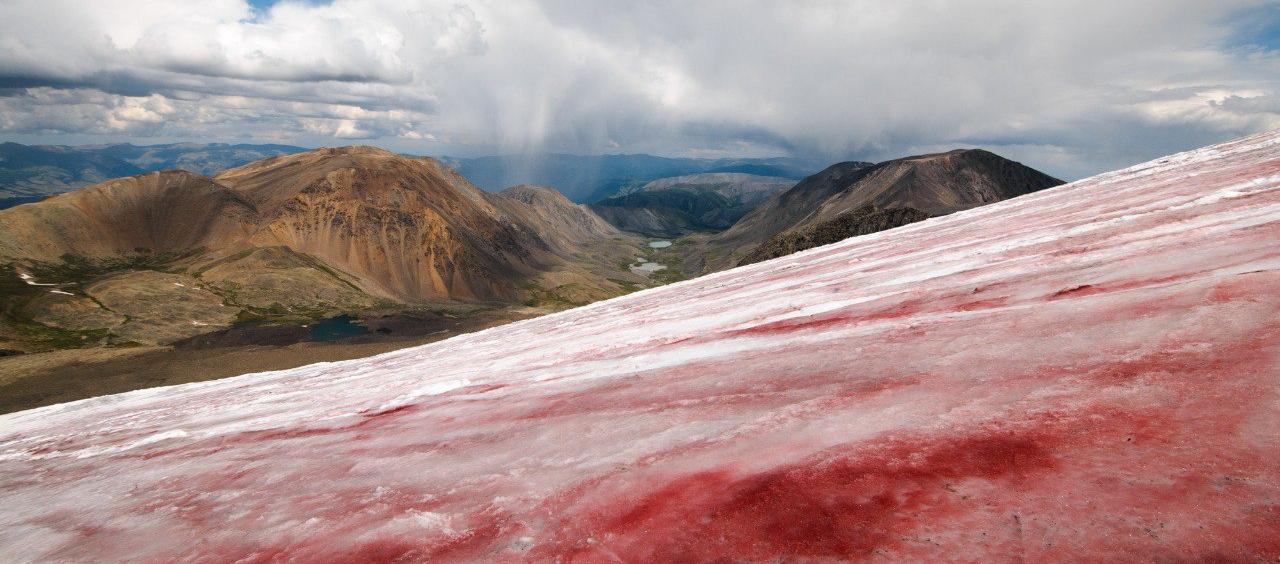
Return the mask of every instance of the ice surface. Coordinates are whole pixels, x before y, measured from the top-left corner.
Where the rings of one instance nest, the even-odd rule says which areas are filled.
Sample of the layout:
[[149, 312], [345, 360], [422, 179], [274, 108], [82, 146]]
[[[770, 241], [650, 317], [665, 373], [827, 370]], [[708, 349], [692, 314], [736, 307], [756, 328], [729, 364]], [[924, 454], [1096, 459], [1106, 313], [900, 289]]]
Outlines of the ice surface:
[[1280, 137], [1273, 133], [1181, 154], [1023, 197], [596, 304], [376, 357], [110, 396], [0, 416], [0, 561], [193, 561], [542, 560], [625, 561], [818, 559], [1011, 561], [1276, 560], [1280, 552]]

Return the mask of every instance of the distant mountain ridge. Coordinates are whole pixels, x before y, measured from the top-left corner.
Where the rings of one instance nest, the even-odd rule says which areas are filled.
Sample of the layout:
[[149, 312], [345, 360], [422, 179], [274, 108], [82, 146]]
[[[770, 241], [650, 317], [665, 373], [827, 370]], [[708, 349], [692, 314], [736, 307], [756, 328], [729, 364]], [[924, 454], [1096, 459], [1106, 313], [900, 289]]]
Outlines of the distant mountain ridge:
[[305, 148], [275, 144], [178, 143], [144, 146], [125, 144], [71, 146], [53, 145], [29, 145], [8, 142], [0, 144], [0, 203], [7, 200], [13, 205], [29, 202], [33, 198], [51, 195], [116, 178], [163, 170], [179, 169], [207, 176], [223, 170], [272, 156], [302, 152]]
[[141, 146], [126, 143], [101, 146], [102, 153], [122, 159], [147, 171], [174, 169], [185, 170], [206, 176], [210, 176], [224, 170], [273, 156], [304, 152], [309, 150], [298, 146], [278, 144], [179, 143]]
[[29, 146], [10, 142], [0, 143], [0, 197], [10, 198], [46, 196], [114, 178], [140, 174], [146, 171], [120, 158], [97, 151], [82, 151], [66, 146]]
[[441, 157], [440, 159], [476, 185], [489, 191], [499, 191], [507, 187], [520, 184], [553, 186], [571, 200], [580, 203], [594, 203], [615, 195], [621, 190], [637, 188], [653, 180], [699, 173], [737, 173], [797, 179], [803, 178], [823, 168], [826, 164], [819, 161], [787, 157], [703, 159], [697, 158], [674, 158], [640, 154], [624, 155], [587, 155], [544, 154], [540, 155], [513, 155], [470, 158]]
[[[71, 146], [61, 145], [29, 145], [8, 142], [0, 144], [0, 209], [115, 178], [177, 168], [210, 177], [221, 171], [273, 156], [306, 152], [307, 148], [278, 144], [176, 143], [154, 145], [112, 144]], [[691, 174], [716, 172], [737, 173], [800, 179], [821, 169], [826, 164], [820, 161], [788, 157], [703, 159], [662, 157], [642, 154], [606, 155], [535, 154], [461, 158], [444, 156], [436, 158], [455, 170], [473, 184], [489, 192], [497, 192], [515, 185], [552, 186], [576, 203], [592, 203], [615, 195], [620, 189], [637, 188], [652, 180]]]
[[591, 205], [591, 209], [617, 228], [653, 236], [672, 238], [695, 232], [724, 230], [778, 192], [794, 185], [795, 179], [738, 173], [702, 173], [654, 180], [642, 186], [624, 189], [619, 194]]

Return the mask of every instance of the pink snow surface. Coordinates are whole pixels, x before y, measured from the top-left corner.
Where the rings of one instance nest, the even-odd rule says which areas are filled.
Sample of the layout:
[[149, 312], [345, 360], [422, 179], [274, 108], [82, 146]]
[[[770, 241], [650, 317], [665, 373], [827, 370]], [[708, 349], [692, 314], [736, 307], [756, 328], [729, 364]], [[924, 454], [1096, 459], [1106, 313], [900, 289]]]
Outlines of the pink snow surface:
[[1016, 199], [577, 309], [371, 358], [104, 397], [0, 417], [0, 561], [73, 561], [659, 561], [845, 559], [934, 561], [1275, 560], [1280, 547], [1280, 133], [1270, 133], [1174, 156]]

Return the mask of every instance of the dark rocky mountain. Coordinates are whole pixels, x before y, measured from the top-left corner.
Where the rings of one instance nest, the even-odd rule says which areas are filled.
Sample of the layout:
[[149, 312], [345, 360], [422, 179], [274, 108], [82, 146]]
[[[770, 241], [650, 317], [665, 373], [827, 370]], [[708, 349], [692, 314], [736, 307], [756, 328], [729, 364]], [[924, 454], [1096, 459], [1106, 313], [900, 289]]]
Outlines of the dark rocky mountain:
[[79, 146], [31, 146], [14, 143], [2, 143], [0, 147], [0, 209], [29, 202], [34, 198], [55, 194], [116, 178], [163, 170], [180, 169], [208, 176], [222, 170], [271, 156], [301, 152], [306, 149], [286, 145], [214, 144], [183, 143], [145, 146], [122, 144]]
[[704, 173], [656, 180], [593, 204], [590, 208], [617, 228], [657, 237], [672, 238], [695, 232], [724, 230], [776, 193], [795, 184], [793, 179], [737, 173]]
[[534, 297], [571, 305], [619, 295], [644, 278], [618, 268], [637, 254], [639, 239], [620, 233], [585, 208], [546, 188], [518, 187], [499, 195], [482, 191], [436, 160], [401, 156], [371, 147], [345, 147], [274, 157], [222, 172], [211, 178], [184, 171], [158, 172], [113, 180], [0, 212], [0, 279], [14, 290], [1, 301], [6, 323], [0, 329], [0, 349], [29, 350], [49, 344], [31, 335], [49, 334], [115, 342], [170, 342], [219, 329], [244, 316], [309, 318], [368, 308], [446, 300], [522, 304]]
[[[805, 242], [827, 241], [823, 233], [838, 233], [845, 229], [861, 230], [852, 216], [837, 220], [846, 214], [871, 206], [878, 210], [909, 208], [931, 216], [943, 215], [1060, 185], [1062, 181], [984, 150], [971, 149], [897, 159], [876, 164], [851, 162], [837, 164], [803, 180], [790, 189], [776, 195], [723, 232], [707, 240], [700, 258], [686, 263], [685, 269], [718, 270], [735, 266], [744, 258], [772, 256], [784, 249], [801, 250]], [[756, 248], [783, 233], [788, 234], [756, 253]], [[892, 228], [894, 221], [884, 221], [884, 225]]]
[[699, 173], [722, 172], [800, 179], [822, 168], [823, 163], [811, 160], [783, 157], [774, 158], [724, 159], [671, 158], [648, 155], [597, 155], [538, 154], [463, 158], [441, 157], [441, 161], [451, 166], [474, 184], [490, 191], [499, 191], [512, 185], [527, 184], [553, 186], [576, 203], [593, 203], [610, 197], [627, 188], [634, 189], [656, 179]]
[[785, 231], [774, 236], [758, 246], [737, 263], [741, 265], [750, 264], [795, 253], [803, 250], [833, 243], [852, 237], [870, 234], [929, 219], [929, 215], [914, 208], [879, 209], [871, 205], [845, 212], [829, 220], [799, 228]]

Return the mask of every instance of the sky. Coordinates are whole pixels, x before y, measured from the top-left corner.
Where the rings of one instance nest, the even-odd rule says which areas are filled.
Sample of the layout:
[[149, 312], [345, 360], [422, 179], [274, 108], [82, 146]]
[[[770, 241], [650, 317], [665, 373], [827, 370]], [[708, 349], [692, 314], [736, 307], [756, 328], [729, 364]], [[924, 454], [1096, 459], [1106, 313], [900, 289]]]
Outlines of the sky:
[[827, 160], [879, 160], [961, 147], [983, 147], [1064, 178], [1074, 179], [1190, 148], [1280, 127], [1280, 0], [972, 1], [929, 0], [576, 2], [565, 0], [160, 0], [0, 0], [0, 140], [56, 144], [199, 142], [288, 143], [311, 147], [367, 143], [406, 153], [457, 156], [550, 152], [585, 154], [634, 153], [700, 157], [795, 156]]

